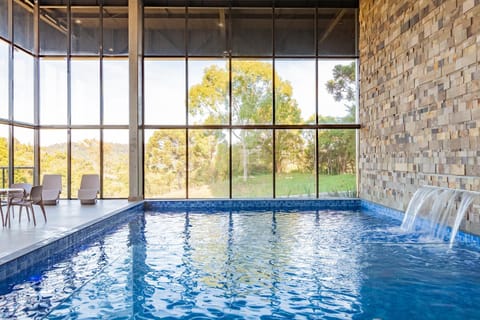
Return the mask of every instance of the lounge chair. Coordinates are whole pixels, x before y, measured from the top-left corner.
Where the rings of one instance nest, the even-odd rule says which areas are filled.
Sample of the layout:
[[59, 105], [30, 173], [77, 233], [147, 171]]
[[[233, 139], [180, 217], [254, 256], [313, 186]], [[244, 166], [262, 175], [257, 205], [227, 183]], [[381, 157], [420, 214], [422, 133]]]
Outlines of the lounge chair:
[[43, 177], [43, 181], [42, 185], [43, 187], [42, 196], [43, 200], [43, 204], [48, 205], [55, 205], [58, 203], [60, 194], [62, 189], [62, 176], [57, 174], [45, 174]]
[[81, 204], [95, 204], [97, 199], [97, 195], [100, 191], [100, 180], [98, 174], [86, 174], [82, 176], [80, 189], [78, 191], [78, 198], [81, 202]]

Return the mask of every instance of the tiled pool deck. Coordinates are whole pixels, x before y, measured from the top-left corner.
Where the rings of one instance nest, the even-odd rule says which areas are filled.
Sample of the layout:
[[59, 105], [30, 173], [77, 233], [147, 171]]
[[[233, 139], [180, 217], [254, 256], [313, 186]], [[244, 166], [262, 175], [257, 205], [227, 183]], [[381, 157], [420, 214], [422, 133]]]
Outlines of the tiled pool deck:
[[71, 200], [73, 201], [61, 200], [57, 206], [46, 206], [47, 218], [46, 224], [40, 210], [37, 206], [34, 206], [35, 214], [37, 221], [37, 225], [33, 226], [33, 221], [28, 222], [25, 211], [22, 214], [22, 220], [19, 224], [18, 217], [18, 209], [16, 209], [15, 217], [11, 222], [11, 227], [0, 227], [0, 265], [6, 262], [24, 254], [49, 242], [53, 241], [82, 228], [116, 211], [129, 205], [128, 200], [99, 200], [96, 205], [81, 205], [79, 201]]

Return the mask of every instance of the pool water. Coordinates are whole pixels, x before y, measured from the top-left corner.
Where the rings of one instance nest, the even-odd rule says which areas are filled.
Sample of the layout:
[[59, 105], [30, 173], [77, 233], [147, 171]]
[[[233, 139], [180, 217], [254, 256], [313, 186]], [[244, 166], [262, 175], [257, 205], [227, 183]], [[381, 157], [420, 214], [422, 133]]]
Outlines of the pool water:
[[368, 212], [346, 211], [308, 211], [298, 212], [264, 211], [260, 212], [171, 213], [148, 212], [133, 216], [130, 222], [119, 226], [113, 231], [78, 249], [69, 257], [22, 274], [0, 287], [0, 318], [73, 319], [213, 319], [400, 319], [405, 318], [438, 319], [463, 319], [480, 317], [480, 250], [458, 245], [449, 250], [448, 244], [426, 239], [418, 234], [405, 234], [399, 231], [399, 221]]

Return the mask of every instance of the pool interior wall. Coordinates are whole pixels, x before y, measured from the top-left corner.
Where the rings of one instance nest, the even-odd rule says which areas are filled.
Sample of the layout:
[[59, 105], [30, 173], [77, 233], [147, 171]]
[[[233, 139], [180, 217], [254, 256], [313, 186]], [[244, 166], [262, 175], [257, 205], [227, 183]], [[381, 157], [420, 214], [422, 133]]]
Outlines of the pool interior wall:
[[[82, 245], [99, 236], [114, 231], [116, 226], [128, 221], [137, 214], [146, 211], [164, 211], [175, 212], [204, 211], [212, 212], [219, 211], [271, 210], [356, 210], [376, 215], [387, 216], [402, 222], [404, 213], [372, 202], [356, 198], [348, 198], [344, 199], [291, 199], [239, 200], [235, 199], [223, 200], [178, 200], [144, 201], [121, 210], [115, 211], [98, 220], [94, 221], [83, 228], [75, 230], [61, 238], [35, 245], [31, 250], [22, 255], [0, 264], [0, 281], [4, 281], [39, 264], [53, 264], [64, 256], [82, 247]], [[466, 233], [458, 232], [456, 241], [471, 245], [480, 246], [480, 237]]]

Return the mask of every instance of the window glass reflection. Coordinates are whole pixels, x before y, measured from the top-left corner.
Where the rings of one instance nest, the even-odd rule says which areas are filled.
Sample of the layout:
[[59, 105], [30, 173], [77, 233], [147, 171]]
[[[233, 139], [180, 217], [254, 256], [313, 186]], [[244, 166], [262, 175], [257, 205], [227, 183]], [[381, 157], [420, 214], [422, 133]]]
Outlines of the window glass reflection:
[[275, 84], [275, 110], [276, 124], [288, 124], [315, 123], [316, 98], [315, 83], [315, 59], [308, 60], [276, 59], [275, 64], [276, 81]]
[[155, 7], [144, 7], [144, 52], [146, 56], [150, 55], [163, 56], [185, 56], [185, 9], [183, 8]]
[[71, 51], [73, 55], [98, 55], [100, 47], [100, 13], [98, 7], [71, 7]]
[[20, 50], [16, 49], [14, 51], [14, 120], [29, 123], [33, 123], [34, 89], [34, 60], [32, 56]]
[[98, 59], [79, 59], [71, 59], [71, 118], [72, 124], [99, 124], [100, 116], [100, 86], [99, 63]]
[[272, 41], [272, 9], [231, 9], [232, 19], [232, 37], [231, 41], [232, 49], [232, 55], [237, 56], [271, 56], [273, 52]]
[[189, 198], [229, 198], [229, 137], [228, 130], [189, 130], [189, 151], [188, 155], [189, 159]]
[[198, 56], [198, 55], [207, 56], [224, 56], [227, 52], [227, 24], [228, 26], [227, 16], [228, 8], [193, 8], [188, 10], [188, 51], [189, 55]]
[[0, 118], [8, 119], [9, 99], [9, 46], [5, 41], [0, 40], [0, 70], [3, 70], [0, 73]]
[[232, 130], [232, 197], [237, 198], [248, 198], [269, 197], [273, 197], [273, 178], [272, 171], [273, 153], [272, 130], [262, 130], [258, 129], [252, 130], [247, 129], [243, 130]]
[[128, 60], [124, 59], [103, 59], [103, 96], [104, 118], [104, 124], [128, 124], [129, 118], [129, 95]]
[[232, 120], [234, 124], [242, 125], [261, 124], [272, 124], [273, 92], [273, 82], [272, 77], [273, 69], [271, 60], [239, 60], [232, 60], [232, 81], [231, 85], [232, 89]]
[[315, 9], [275, 9], [275, 54], [278, 56], [286, 55], [297, 56], [311, 56], [315, 55]]
[[66, 59], [56, 59], [40, 58], [40, 124], [67, 124], [67, 63]]
[[44, 174], [58, 174], [62, 175], [62, 191], [60, 195], [62, 198], [66, 198], [68, 194], [67, 189], [67, 130], [63, 129], [42, 129], [40, 132], [40, 178], [43, 179]]
[[275, 166], [276, 182], [276, 197], [316, 197], [315, 160], [315, 130], [276, 130], [276, 162]]
[[356, 130], [332, 129], [330, 130], [318, 130], [318, 151], [319, 173], [319, 197], [330, 197], [334, 196], [343, 197], [356, 197], [356, 155], [355, 151], [356, 145]]
[[103, 55], [128, 55], [128, 8], [114, 7], [103, 7]]
[[186, 139], [185, 130], [160, 130], [145, 130], [145, 157], [144, 161], [145, 165], [145, 196], [151, 198], [186, 198]]
[[357, 104], [357, 91], [356, 68], [356, 64], [355, 60], [318, 60], [318, 123], [355, 123]]
[[39, 16], [39, 30], [40, 54], [49, 55], [47, 54], [58, 55], [66, 55], [67, 51], [67, 40], [68, 28], [67, 9], [66, 7], [52, 6], [41, 6]]
[[189, 124], [229, 124], [229, 73], [227, 60], [197, 60], [189, 59], [189, 76], [188, 80], [189, 86]]
[[129, 161], [129, 141], [128, 130], [103, 130], [103, 197], [108, 198], [127, 198], [129, 193], [129, 172], [127, 164]]
[[145, 68], [144, 73], [145, 78], [144, 83], [145, 124], [159, 124], [176, 125], [185, 124], [186, 120], [185, 93], [186, 82], [185, 77], [185, 59], [175, 60], [145, 59], [144, 64]]
[[0, 36], [6, 38], [4, 39], [9, 39], [8, 28], [8, 8], [9, 0], [0, 0]]
[[14, 0], [13, 5], [13, 17], [14, 29], [13, 40], [16, 45], [20, 46], [29, 52], [33, 52], [34, 38], [33, 18], [33, 14], [34, 2], [31, 0], [22, 1], [24, 0]]
[[100, 150], [99, 143], [100, 139], [99, 130], [89, 129], [76, 129], [71, 131], [71, 194], [72, 198], [76, 198], [78, 194], [78, 190], [80, 186], [81, 178], [83, 174], [100, 174]]
[[357, 54], [356, 45], [356, 28], [357, 22], [356, 18], [357, 14], [357, 9], [347, 8], [332, 9], [330, 8], [323, 8], [318, 10], [318, 54], [328, 56], [352, 56]]
[[33, 184], [34, 158], [34, 130], [29, 128], [18, 127], [14, 127], [13, 133], [14, 135], [13, 143], [14, 149], [14, 154], [13, 175], [14, 183], [26, 183]]
[[1, 180], [0, 187], [4, 188], [9, 186], [8, 174], [9, 150], [9, 126], [7, 125], [0, 124], [0, 176]]

